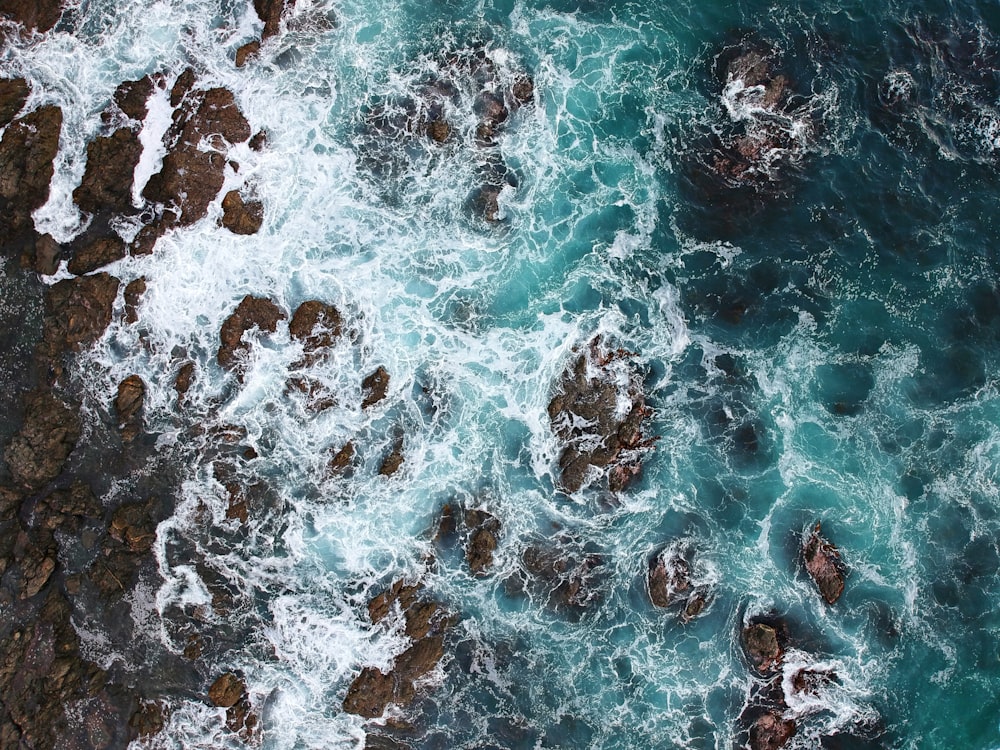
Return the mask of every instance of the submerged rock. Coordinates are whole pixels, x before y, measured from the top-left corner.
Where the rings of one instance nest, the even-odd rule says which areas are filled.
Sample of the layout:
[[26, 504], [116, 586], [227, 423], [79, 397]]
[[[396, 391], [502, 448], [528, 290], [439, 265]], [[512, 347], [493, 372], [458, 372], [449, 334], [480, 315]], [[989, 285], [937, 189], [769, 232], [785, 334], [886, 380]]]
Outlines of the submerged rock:
[[578, 616], [591, 609], [600, 602], [602, 595], [599, 587], [601, 570], [605, 559], [590, 545], [581, 545], [576, 539], [563, 535], [542, 544], [535, 544], [527, 547], [521, 555], [522, 570], [527, 574], [527, 588], [529, 593], [540, 598], [552, 609]]
[[750, 750], [778, 750], [786, 745], [796, 733], [797, 729], [795, 721], [791, 719], [785, 719], [781, 710], [772, 710], [763, 714], [755, 721], [750, 730], [750, 739], [749, 744]]
[[117, 395], [114, 402], [114, 407], [123, 441], [127, 443], [133, 441], [142, 430], [142, 411], [146, 390], [145, 383], [139, 375], [131, 375], [123, 380], [118, 387]]
[[385, 458], [380, 466], [378, 473], [382, 476], [388, 477], [394, 475], [404, 463], [403, 442], [400, 438], [394, 445], [393, 449]]
[[389, 374], [383, 366], [379, 366], [374, 372], [366, 377], [362, 383], [362, 388], [364, 395], [361, 408], [365, 409], [383, 400], [387, 395], [390, 378]]
[[843, 565], [839, 551], [833, 544], [821, 536], [821, 525], [818, 521], [814, 528], [803, 540], [802, 552], [806, 568], [827, 603], [834, 604], [844, 591]]
[[193, 381], [195, 372], [195, 364], [189, 360], [183, 364], [177, 374], [174, 385], [175, 391], [177, 392], [179, 401], [183, 401], [184, 397], [187, 393]]
[[218, 364], [227, 369], [233, 369], [249, 350], [249, 343], [243, 340], [244, 334], [256, 328], [262, 332], [272, 333], [276, 330], [278, 322], [285, 319], [285, 315], [275, 303], [268, 299], [246, 295], [233, 312], [223, 323], [220, 333], [221, 341], [217, 356]]
[[494, 555], [498, 545], [501, 523], [498, 518], [484, 510], [476, 509], [462, 511], [460, 507], [448, 503], [443, 506], [434, 538], [435, 543], [442, 547], [452, 547], [460, 538], [463, 547], [465, 560], [474, 576], [485, 576], [493, 565]]
[[344, 711], [368, 718], [380, 717], [390, 703], [406, 706], [418, 695], [415, 683], [435, 669], [444, 655], [444, 637], [456, 619], [439, 604], [426, 597], [420, 584], [410, 585], [398, 580], [386, 591], [372, 599], [367, 607], [372, 624], [378, 624], [396, 612], [402, 613], [405, 625], [404, 631], [413, 643], [395, 659], [393, 668], [387, 673], [372, 667], [365, 667], [349, 687], [343, 703]]
[[356, 452], [353, 441], [348, 441], [345, 445], [332, 455], [328, 464], [328, 473], [332, 475], [345, 473], [352, 463]]
[[[592, 340], [586, 349], [577, 355], [561, 378], [556, 394], [548, 404], [548, 413], [554, 432], [564, 446], [559, 458], [559, 482], [562, 489], [569, 493], [577, 492], [596, 475], [609, 474], [609, 488], [616, 492], [624, 489], [630, 479], [638, 473], [644, 453], [651, 447], [654, 441], [644, 437], [641, 424], [652, 412], [645, 404], [641, 379], [630, 361], [631, 354], [622, 350], [608, 351], [599, 337]], [[628, 404], [627, 411], [621, 404]]]

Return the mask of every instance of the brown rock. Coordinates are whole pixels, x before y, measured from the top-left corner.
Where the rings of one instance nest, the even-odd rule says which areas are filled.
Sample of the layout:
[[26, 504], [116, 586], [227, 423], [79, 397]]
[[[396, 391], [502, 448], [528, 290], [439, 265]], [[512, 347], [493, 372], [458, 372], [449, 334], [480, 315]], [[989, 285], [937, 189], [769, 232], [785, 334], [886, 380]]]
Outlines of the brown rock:
[[387, 393], [390, 377], [388, 373], [383, 366], [379, 366], [375, 371], [363, 380], [362, 385], [364, 396], [362, 403], [362, 409], [367, 408], [377, 403], [385, 398]]
[[332, 346], [341, 335], [342, 325], [340, 314], [334, 306], [316, 300], [310, 300], [302, 303], [296, 310], [289, 325], [290, 336], [301, 342], [305, 353], [309, 354], [318, 350]]
[[80, 422], [77, 413], [68, 407], [48, 390], [35, 390], [25, 398], [25, 418], [22, 427], [13, 437], [5, 450], [4, 457], [15, 481], [19, 486], [33, 490], [38, 489], [59, 475], [67, 458], [74, 448], [80, 433]]
[[743, 629], [742, 636], [743, 646], [752, 665], [760, 672], [772, 671], [778, 667], [783, 659], [784, 651], [779, 642], [778, 631], [772, 626], [762, 622], [757, 622], [749, 625]]
[[521, 105], [531, 104], [534, 100], [534, 83], [532, 78], [527, 75], [519, 75], [515, 80], [511, 89], [511, 94], [515, 102]]
[[370, 719], [380, 717], [394, 698], [394, 679], [391, 673], [387, 675], [376, 668], [366, 667], [351, 684], [343, 702], [343, 707], [346, 712]]
[[230, 672], [222, 675], [216, 679], [209, 689], [209, 699], [215, 706], [226, 708], [236, 705], [246, 693], [245, 683], [235, 674]]
[[690, 577], [690, 566], [687, 560], [680, 554], [659, 554], [651, 562], [648, 575], [648, 588], [651, 601], [657, 607], [666, 608], [679, 601], [686, 598], [691, 584]]
[[472, 510], [465, 514], [465, 524], [471, 531], [466, 548], [466, 559], [473, 574], [477, 576], [485, 575], [493, 564], [493, 557], [498, 544], [497, 535], [500, 529], [500, 521], [492, 515], [484, 511]]
[[12, 79], [0, 79], [0, 128], [10, 123], [23, 107], [30, 92], [29, 86], [24, 78], [16, 78]]
[[54, 170], [53, 161], [57, 153], [62, 122], [62, 112], [57, 106], [44, 106], [20, 118], [7, 127], [0, 142], [0, 224], [8, 235], [33, 228], [32, 212], [44, 204], [48, 198], [49, 186]]
[[61, 246], [48, 234], [44, 234], [39, 236], [35, 242], [34, 255], [34, 270], [41, 275], [50, 275], [55, 274], [58, 269], [59, 259], [61, 252]]
[[129, 724], [140, 738], [148, 738], [160, 733], [165, 726], [168, 716], [168, 711], [166, 705], [159, 701], [142, 701], [139, 708], [129, 720]]
[[121, 429], [123, 441], [130, 442], [142, 431], [142, 410], [146, 389], [145, 382], [137, 375], [130, 375], [119, 384], [114, 406], [118, 419], [119, 428]]
[[261, 37], [262, 41], [266, 41], [269, 38], [279, 33], [281, 20], [286, 7], [290, 7], [294, 4], [294, 0], [254, 0], [254, 7], [258, 15], [264, 23], [264, 28]]
[[260, 41], [255, 40], [243, 45], [237, 49], [235, 57], [235, 63], [237, 67], [243, 67], [247, 61], [257, 56], [261, 45]]
[[125, 313], [125, 321], [130, 324], [138, 321], [138, 309], [142, 296], [146, 291], [147, 285], [144, 277], [139, 277], [130, 282], [127, 285], [124, 291]]
[[285, 319], [285, 315], [271, 300], [247, 295], [223, 324], [220, 333], [221, 342], [217, 357], [219, 363], [223, 368], [232, 369], [237, 363], [241, 355], [249, 350], [249, 344], [243, 341], [244, 333], [256, 328], [263, 332], [274, 333], [278, 322]]
[[77, 250], [67, 265], [68, 270], [75, 275], [84, 275], [125, 257], [126, 249], [124, 241], [115, 234], [110, 234], [95, 239]]
[[54, 26], [62, 15], [62, 0], [0, 0], [0, 16], [21, 24], [26, 31], [36, 30], [40, 32], [46, 32]]
[[80, 209], [92, 214], [130, 213], [134, 211], [132, 203], [132, 191], [134, 170], [142, 154], [142, 148], [137, 132], [129, 128], [121, 128], [109, 136], [98, 136], [88, 144], [86, 169], [80, 185], [74, 190], [73, 198]]
[[227, 193], [222, 202], [223, 214], [220, 224], [235, 234], [244, 235], [251, 235], [259, 231], [263, 221], [263, 204], [257, 200], [245, 201], [237, 189]]
[[781, 712], [777, 710], [773, 710], [759, 717], [750, 729], [750, 742], [749, 746], [751, 750], [777, 750], [785, 746], [796, 733], [796, 723], [792, 720], [783, 718]]
[[109, 532], [112, 538], [124, 545], [131, 554], [125, 558], [125, 568], [135, 568], [134, 555], [147, 553], [151, 550], [155, 541], [156, 531], [156, 522], [150, 515], [152, 504], [151, 500], [144, 503], [130, 503], [120, 506], [112, 515], [109, 527]]
[[179, 400], [182, 400], [184, 396], [188, 391], [193, 381], [195, 367], [194, 363], [189, 361], [184, 363], [181, 367], [176, 378], [174, 387], [179, 396]]
[[145, 119], [148, 109], [148, 100], [154, 91], [155, 83], [152, 76], [148, 75], [140, 79], [132, 81], [125, 81], [118, 86], [114, 94], [114, 101], [122, 112], [131, 119], [141, 121]]
[[802, 551], [807, 571], [816, 584], [825, 601], [832, 605], [837, 601], [843, 592], [844, 588], [843, 565], [839, 551], [833, 544], [821, 536], [821, 524], [817, 523], [812, 531], [804, 540]]
[[265, 131], [261, 130], [252, 136], [248, 144], [251, 149], [257, 152], [262, 151], [267, 144], [267, 135]]
[[379, 469], [379, 474], [386, 477], [394, 475], [399, 469], [404, 462], [403, 445], [402, 441], [398, 441], [392, 450], [382, 463]]
[[76, 350], [90, 345], [100, 338], [111, 321], [113, 306], [120, 283], [118, 279], [105, 273], [99, 273], [73, 279], [65, 279], [48, 288], [46, 299], [46, 311], [43, 338], [48, 354], [53, 356], [67, 349]]
[[346, 470], [350, 465], [355, 455], [355, 447], [353, 441], [349, 441], [335, 454], [331, 458], [328, 465], [328, 471], [332, 474], [339, 474]]
[[439, 119], [431, 122], [427, 125], [427, 134], [434, 142], [442, 143], [447, 140], [450, 135], [451, 129], [448, 123], [443, 120]]

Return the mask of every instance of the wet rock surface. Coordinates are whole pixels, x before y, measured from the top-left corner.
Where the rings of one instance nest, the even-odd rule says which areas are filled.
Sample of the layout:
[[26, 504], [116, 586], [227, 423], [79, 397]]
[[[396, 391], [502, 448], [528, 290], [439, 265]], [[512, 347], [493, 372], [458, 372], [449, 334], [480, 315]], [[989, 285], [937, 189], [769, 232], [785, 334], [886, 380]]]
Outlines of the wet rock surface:
[[651, 602], [657, 607], [665, 609], [675, 607], [679, 608], [679, 617], [685, 623], [702, 614], [710, 599], [709, 587], [696, 575], [695, 552], [691, 546], [674, 544], [665, 548], [650, 559], [647, 577], [647, 586]]
[[505, 582], [506, 589], [512, 594], [524, 593], [537, 600], [550, 609], [566, 614], [573, 619], [580, 617], [595, 607], [603, 600], [602, 583], [605, 561], [604, 557], [593, 543], [584, 542], [569, 534], [561, 533], [548, 540], [531, 542], [521, 553], [519, 574]]
[[374, 372], [364, 378], [362, 382], [362, 388], [364, 395], [361, 408], [365, 409], [383, 400], [387, 395], [390, 377], [387, 371], [383, 366], [379, 366]]
[[223, 214], [220, 224], [233, 233], [241, 235], [250, 235], [258, 232], [263, 222], [263, 204], [255, 200], [246, 201], [238, 190], [232, 190], [227, 193], [222, 202]]
[[759, 672], [764, 673], [773, 672], [780, 667], [784, 654], [784, 649], [781, 643], [784, 639], [780, 626], [759, 621], [750, 623], [742, 631], [741, 638], [746, 655], [752, 666]]
[[220, 333], [221, 341], [217, 356], [218, 364], [227, 369], [234, 369], [249, 350], [250, 344], [244, 340], [244, 335], [255, 328], [263, 333], [274, 333], [278, 323], [286, 318], [285, 314], [272, 300], [246, 295], [233, 312], [223, 323]]
[[821, 536], [821, 524], [817, 523], [810, 533], [806, 535], [803, 541], [802, 553], [806, 569], [826, 602], [832, 605], [839, 599], [844, 589], [844, 566], [838, 549], [830, 542]]
[[[136, 129], [126, 127], [117, 130], [109, 136], [99, 136], [88, 144], [86, 167], [81, 183], [74, 191], [73, 200], [83, 211], [93, 214], [125, 214], [134, 212], [132, 201], [133, 174], [142, 152]], [[144, 101], [142, 105], [144, 115], [145, 105]]]
[[19, 23], [26, 32], [34, 31], [45, 32], [53, 28], [60, 18], [63, 11], [63, 5], [62, 0], [0, 0], [0, 17]]
[[133, 441], [143, 430], [142, 409], [146, 392], [146, 386], [141, 377], [137, 375], [132, 375], [120, 382], [114, 403], [114, 407], [123, 441], [127, 443]]
[[0, 128], [9, 124], [22, 109], [31, 90], [24, 78], [15, 78], [13, 79], [0, 79]]
[[405, 706], [412, 702], [417, 695], [416, 683], [435, 669], [443, 657], [446, 632], [455, 622], [454, 616], [428, 597], [421, 584], [408, 584], [399, 579], [386, 591], [372, 599], [368, 605], [369, 618], [374, 625], [389, 620], [398, 613], [403, 617], [403, 631], [411, 640], [411, 645], [396, 657], [393, 668], [387, 673], [372, 667], [365, 667], [349, 687], [343, 703], [344, 710], [368, 719], [380, 717], [391, 703]]
[[485, 510], [475, 508], [464, 510], [457, 504], [448, 503], [443, 506], [434, 538], [435, 543], [440, 547], [447, 548], [460, 544], [463, 550], [465, 562], [474, 576], [486, 576], [492, 567], [502, 525], [498, 518]]
[[[548, 404], [548, 413], [553, 430], [564, 446], [558, 459], [560, 488], [569, 493], [575, 493], [591, 482], [594, 476], [606, 476], [609, 490], [623, 491], [639, 472], [644, 454], [654, 442], [645, 437], [642, 430], [643, 422], [652, 412], [645, 404], [641, 378], [630, 362], [631, 354], [623, 350], [609, 351], [598, 337], [581, 352], [577, 353], [560, 380], [556, 394]], [[626, 412], [621, 406], [624, 401], [630, 405]]]
[[41, 389], [29, 394], [26, 399], [25, 419], [21, 428], [8, 445], [4, 453], [4, 458], [16, 483], [23, 488], [32, 490], [40, 488], [58, 476], [66, 460], [75, 446], [80, 434], [80, 421], [77, 413], [47, 389]]
[[49, 105], [41, 107], [17, 119], [6, 129], [0, 142], [0, 225], [5, 228], [8, 243], [12, 235], [33, 232], [32, 212], [43, 205], [49, 197], [49, 186], [54, 170], [53, 163], [58, 150], [62, 121], [62, 112], [58, 107]]

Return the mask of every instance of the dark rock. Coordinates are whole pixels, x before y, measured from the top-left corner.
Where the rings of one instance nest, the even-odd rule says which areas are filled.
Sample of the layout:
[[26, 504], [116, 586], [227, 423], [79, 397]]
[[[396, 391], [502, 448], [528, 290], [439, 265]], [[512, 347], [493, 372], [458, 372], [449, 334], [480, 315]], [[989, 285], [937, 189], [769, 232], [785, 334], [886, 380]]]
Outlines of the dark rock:
[[43, 337], [47, 355], [54, 356], [68, 349], [75, 351], [92, 344], [102, 335], [111, 321], [113, 306], [120, 284], [118, 279], [105, 273], [63, 280], [50, 287], [46, 297], [46, 312]]
[[75, 275], [84, 275], [123, 258], [126, 256], [126, 249], [125, 242], [115, 234], [110, 234], [95, 239], [82, 247], [76, 250], [66, 268]]
[[505, 105], [502, 97], [492, 92], [483, 92], [477, 98], [474, 104], [474, 111], [480, 117], [481, 121], [493, 127], [502, 124], [507, 120], [509, 113]]
[[402, 439], [395, 444], [393, 449], [382, 463], [379, 469], [379, 474], [386, 477], [394, 475], [399, 469], [404, 461], [403, 444]]
[[471, 510], [465, 513], [465, 524], [471, 531], [466, 547], [466, 559], [473, 574], [478, 576], [485, 575], [492, 566], [494, 553], [498, 545], [498, 535], [501, 525], [499, 519], [485, 511]]
[[600, 601], [598, 573], [604, 562], [601, 556], [584, 548], [580, 549], [575, 540], [561, 537], [544, 545], [535, 545], [525, 548], [521, 558], [523, 567], [533, 580], [533, 587], [552, 609], [578, 615], [588, 610]]
[[781, 712], [777, 710], [772, 710], [759, 717], [750, 729], [750, 750], [777, 750], [785, 746], [796, 733], [796, 723], [790, 719], [784, 719]]
[[121, 431], [123, 441], [127, 443], [132, 441], [142, 430], [142, 410], [146, 389], [145, 382], [137, 375], [130, 375], [119, 384], [114, 406], [118, 419], [118, 425]]
[[168, 710], [166, 705], [159, 701], [142, 701], [138, 709], [129, 720], [130, 726], [140, 738], [148, 738], [159, 734], [165, 726], [168, 716]]
[[[497, 223], [500, 219], [500, 214], [499, 197], [502, 190], [501, 186], [487, 185], [476, 190], [473, 194], [471, 201], [473, 212], [478, 216], [490, 223]], [[492, 131], [490, 131], [490, 137], [492, 137]]]
[[777, 670], [784, 656], [784, 650], [780, 643], [778, 630], [771, 625], [761, 622], [756, 622], [745, 627], [742, 632], [742, 640], [745, 651], [751, 663], [761, 673]]
[[25, 416], [23, 426], [13, 437], [5, 450], [4, 457], [15, 481], [19, 486], [32, 490], [38, 489], [59, 475], [80, 434], [80, 422], [77, 413], [57, 398], [49, 390], [36, 390], [25, 397]]
[[225, 673], [216, 679], [210, 687], [208, 693], [209, 699], [216, 707], [229, 708], [237, 704], [246, 693], [245, 682], [234, 673]]
[[261, 42], [257, 40], [254, 40], [239, 47], [236, 52], [235, 57], [235, 63], [237, 67], [242, 67], [251, 59], [256, 57], [260, 50]]
[[156, 523], [151, 514], [153, 509], [154, 501], [148, 501], [143, 503], [130, 503], [122, 505], [113, 513], [109, 526], [109, 533], [112, 538], [124, 546], [130, 554], [127, 559], [126, 567], [135, 567], [134, 556], [144, 554], [150, 551], [155, 541], [156, 533]]
[[511, 89], [511, 94], [514, 101], [520, 105], [525, 105], [533, 103], [534, 99], [534, 81], [529, 75], [519, 75], [515, 80]]
[[13, 21], [22, 25], [25, 31], [34, 31], [45, 32], [51, 29], [58, 21], [62, 14], [62, 0], [0, 0], [0, 17]]
[[[549, 403], [548, 412], [554, 432], [565, 446], [559, 457], [560, 485], [566, 492], [573, 493], [582, 488], [591, 476], [611, 467], [615, 481], [609, 481], [609, 488], [622, 489], [637, 472], [642, 455], [655, 441], [643, 438], [642, 423], [652, 413], [645, 405], [641, 379], [629, 360], [632, 355], [624, 350], [608, 351], [599, 338], [594, 338], [586, 349], [576, 357], [561, 378], [557, 394]], [[625, 416], [619, 413], [619, 402], [624, 398], [631, 402], [631, 408]]]
[[147, 75], [140, 79], [132, 81], [125, 81], [117, 87], [113, 97], [115, 102], [121, 111], [129, 118], [140, 122], [144, 120], [148, 111], [148, 101], [154, 90], [156, 82], [152, 76]]
[[332, 346], [340, 336], [342, 331], [341, 316], [335, 307], [326, 303], [315, 300], [309, 300], [299, 305], [292, 317], [289, 327], [290, 336], [301, 342], [307, 359], [318, 351]]
[[54, 170], [53, 162], [57, 153], [62, 122], [62, 112], [57, 106], [44, 106], [20, 118], [7, 127], [0, 142], [0, 225], [7, 237], [33, 228], [32, 212], [43, 205], [49, 197], [49, 186]]
[[444, 119], [437, 119], [428, 123], [426, 130], [428, 136], [434, 141], [439, 143], [443, 143], [449, 138], [451, 131], [449, 124]]
[[269, 38], [279, 33], [282, 16], [287, 6], [290, 7], [294, 4], [294, 0], [254, 0], [254, 7], [259, 17], [264, 23], [264, 28], [260, 40], [265, 41]]
[[217, 357], [219, 363], [223, 368], [232, 369], [249, 349], [249, 344], [243, 340], [244, 333], [256, 328], [265, 333], [274, 333], [278, 322], [285, 319], [285, 315], [272, 300], [247, 295], [223, 324], [220, 333], [221, 342]]
[[57, 272], [61, 253], [61, 247], [50, 234], [39, 235], [35, 242], [33, 267], [36, 272], [42, 275], [52, 275]]
[[687, 597], [691, 584], [691, 575], [690, 566], [687, 560], [675, 550], [668, 550], [653, 558], [650, 564], [648, 576], [648, 586], [650, 598], [653, 604], [658, 607], [665, 608]]
[[258, 232], [263, 222], [263, 204], [257, 200], [245, 201], [238, 190], [232, 190], [227, 193], [222, 202], [223, 214], [220, 224], [235, 234], [244, 235], [250, 235]]
[[349, 441], [338, 451], [332, 456], [328, 464], [328, 470], [330, 474], [339, 474], [344, 472], [351, 464], [355, 455], [355, 447], [353, 441]]
[[187, 361], [182, 365], [175, 380], [174, 388], [178, 394], [179, 400], [183, 400], [183, 398], [188, 391], [193, 381], [195, 369], [194, 362]]
[[366, 377], [362, 382], [362, 387], [364, 395], [362, 403], [362, 409], [367, 408], [377, 403], [385, 398], [387, 394], [390, 377], [384, 366], [379, 366], [374, 372]]
[[0, 79], [0, 128], [8, 125], [21, 110], [26, 102], [30, 89], [25, 79], [20, 78]]
[[352, 682], [343, 701], [343, 708], [346, 712], [370, 719], [380, 717], [384, 712], [386, 708], [395, 699], [395, 680], [392, 673], [384, 674], [379, 669], [372, 667], [366, 667]]
[[[304, 375], [294, 375], [287, 381], [286, 393], [298, 392], [304, 395], [306, 408], [312, 412], [317, 413], [336, 406], [338, 402], [336, 397], [320, 379]], [[296, 365], [300, 366], [304, 363], [300, 362]]]
[[810, 668], [802, 668], [795, 672], [792, 678], [792, 688], [794, 693], [799, 694], [805, 694], [814, 696], [818, 695], [821, 688], [837, 682], [837, 676], [835, 672]]
[[803, 543], [802, 552], [806, 568], [827, 603], [834, 604], [844, 591], [843, 565], [839, 551], [833, 544], [821, 536], [821, 524], [817, 523], [812, 531], [806, 537]]
[[145, 294], [147, 287], [145, 277], [139, 277], [130, 282], [126, 286], [124, 292], [125, 314], [125, 321], [130, 324], [138, 321], [138, 308], [143, 294]]
[[170, 105], [175, 108], [179, 107], [186, 97], [192, 90], [197, 80], [196, 74], [192, 68], [187, 68], [179, 74], [171, 89], [170, 96]]
[[80, 209], [92, 214], [130, 213], [134, 211], [132, 200], [132, 191], [134, 171], [142, 153], [142, 145], [139, 141], [137, 132], [129, 128], [121, 128], [109, 136], [98, 136], [88, 144], [86, 169], [80, 185], [74, 190], [73, 198]]
[[265, 131], [261, 130], [254, 134], [248, 143], [249, 147], [256, 152], [262, 151], [267, 146], [267, 135]]
[[10, 588], [20, 600], [30, 599], [38, 594], [48, 582], [57, 566], [57, 550], [49, 535], [39, 541], [22, 530], [17, 536], [13, 551], [14, 566], [4, 578], [5, 586]]
[[33, 517], [39, 527], [50, 529], [61, 528], [73, 533], [83, 519], [99, 519], [102, 514], [102, 507], [89, 486], [78, 479], [67, 489], [56, 490], [36, 504]]

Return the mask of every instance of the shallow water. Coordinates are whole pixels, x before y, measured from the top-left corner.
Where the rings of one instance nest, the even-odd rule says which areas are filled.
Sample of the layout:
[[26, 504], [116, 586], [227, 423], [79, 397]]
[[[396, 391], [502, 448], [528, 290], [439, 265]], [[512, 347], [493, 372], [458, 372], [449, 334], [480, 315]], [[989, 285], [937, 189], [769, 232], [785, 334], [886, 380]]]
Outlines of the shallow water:
[[[754, 614], [777, 613], [795, 635], [785, 675], [804, 663], [835, 671], [839, 681], [789, 704], [800, 730], [790, 747], [1000, 747], [1000, 654], [997, 650], [1000, 410], [996, 376], [1000, 313], [995, 205], [1000, 192], [1000, 13], [988, 3], [799, 4], [703, 3], [654, 8], [628, 2], [299, 2], [285, 31], [243, 70], [233, 67], [233, 50], [260, 31], [252, 12], [237, 2], [111, 3], [83, 3], [48, 37], [5, 52], [4, 69], [32, 79], [35, 100], [62, 105], [66, 123], [51, 197], [35, 224], [65, 242], [83, 229], [70, 195], [83, 174], [85, 148], [117, 83], [152, 72], [197, 68], [201, 84], [230, 87], [253, 128], [267, 128], [269, 147], [260, 155], [238, 145], [225, 190], [248, 182], [266, 206], [262, 232], [242, 238], [217, 227], [218, 202], [205, 221], [163, 237], [152, 256], [128, 258], [110, 269], [124, 280], [147, 277], [139, 324], [116, 324], [79, 365], [93, 403], [107, 403], [121, 378], [139, 372], [148, 384], [146, 416], [162, 450], [188, 466], [174, 516], [158, 528], [159, 591], [136, 594], [133, 613], [149, 640], [177, 653], [200, 618], [219, 634], [204, 655], [204, 675], [240, 669], [263, 719], [265, 748], [352, 748], [364, 740], [365, 724], [339, 707], [361, 666], [388, 666], [404, 639], [367, 624], [364, 602], [400, 575], [417, 576], [462, 617], [445, 661], [411, 714], [413, 747], [731, 747], [753, 681], [738, 644], [739, 625]], [[572, 351], [598, 333], [638, 354], [659, 440], [638, 483], [616, 499], [590, 488], [571, 499], [555, 491], [556, 445], [545, 409]], [[799, 120], [810, 128], [764, 192], [718, 191], [699, 172], [706, 142], [749, 113], [719, 82], [714, 59], [743, 38], [771, 44], [806, 106]], [[500, 224], [488, 225], [470, 211], [470, 198], [490, 167], [473, 137], [477, 119], [467, 91], [445, 105], [457, 137], [443, 144], [366, 126], [366, 114], [396, 106], [441, 70], [448, 53], [483, 48], [505, 81], [526, 70], [534, 77], [536, 102], [513, 113], [495, 150], [515, 178], [501, 177]], [[312, 372], [337, 398], [337, 406], [316, 415], [284, 385], [301, 352], [285, 325], [255, 346], [243, 384], [215, 364], [220, 324], [246, 293], [272, 297], [288, 314], [313, 297], [336, 305], [351, 331]], [[598, 603], [578, 617], [550, 610], [537, 590], [521, 594], [509, 583], [527, 545], [560, 541], [598, 555]], [[486, 508], [504, 523], [495, 568], [484, 580], [430, 542], [439, 509], [451, 500]], [[648, 603], [646, 562], [661, 546], [681, 541], [696, 550], [699, 578], [712, 592], [706, 613], [687, 624]], [[238, 426], [260, 457], [239, 467], [241, 479], [270, 487], [245, 528], [226, 516], [226, 493], [212, 471], [209, 438], [193, 436], [190, 424]], [[218, 711], [189, 693], [172, 696], [169, 726], [150, 748], [237, 747]], [[841, 602], [825, 606], [798, 560], [799, 539], [819, 519], [851, 569]], [[387, 401], [362, 411], [361, 379], [382, 364], [392, 376]], [[328, 455], [354, 438], [361, 461], [350, 478], [326, 478]], [[184, 410], [178, 409], [172, 381], [187, 357], [199, 368]], [[401, 435], [406, 457], [399, 474], [387, 479], [377, 469]], [[226, 611], [210, 607], [220, 588], [226, 590]]]

